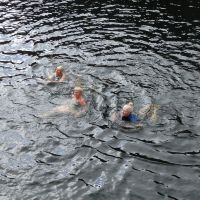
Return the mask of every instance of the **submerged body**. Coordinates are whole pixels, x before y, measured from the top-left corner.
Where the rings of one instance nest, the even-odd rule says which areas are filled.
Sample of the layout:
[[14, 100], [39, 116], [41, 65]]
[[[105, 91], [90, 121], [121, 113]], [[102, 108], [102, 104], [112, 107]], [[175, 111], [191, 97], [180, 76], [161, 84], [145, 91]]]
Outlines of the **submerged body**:
[[122, 116], [122, 120], [129, 122], [136, 123], [138, 123], [140, 120], [137, 115], [134, 114], [130, 114], [130, 115], [126, 117]]

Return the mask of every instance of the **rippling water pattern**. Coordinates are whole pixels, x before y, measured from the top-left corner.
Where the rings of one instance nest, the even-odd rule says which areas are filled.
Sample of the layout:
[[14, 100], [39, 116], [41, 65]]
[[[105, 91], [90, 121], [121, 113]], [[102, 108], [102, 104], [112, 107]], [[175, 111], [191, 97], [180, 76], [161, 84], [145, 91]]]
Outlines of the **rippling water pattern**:
[[[121, 200], [200, 200], [200, 174], [200, 118], [200, 4], [198, 0], [122, 0], [83, 1], [73, 0], [1, 0], [0, 5], [0, 125], [0, 200], [20, 200], [24, 199], [39, 200], [53, 200], [57, 199], [72, 200], [110, 200], [114, 199]], [[130, 101], [134, 101], [136, 112], [147, 103], [154, 103], [160, 105], [158, 113], [159, 118], [156, 124], [146, 121], [143, 129], [134, 131], [113, 126], [109, 119], [111, 113], [120, 110], [121, 106]], [[67, 114], [58, 114], [48, 117], [41, 117], [41, 114], [53, 109], [70, 98], [73, 87], [77, 82], [84, 87], [86, 98], [89, 104], [89, 110], [85, 116], [77, 117]], [[57, 65], [63, 65], [68, 78], [64, 84], [50, 85], [43, 84], [43, 78], [54, 71]]]

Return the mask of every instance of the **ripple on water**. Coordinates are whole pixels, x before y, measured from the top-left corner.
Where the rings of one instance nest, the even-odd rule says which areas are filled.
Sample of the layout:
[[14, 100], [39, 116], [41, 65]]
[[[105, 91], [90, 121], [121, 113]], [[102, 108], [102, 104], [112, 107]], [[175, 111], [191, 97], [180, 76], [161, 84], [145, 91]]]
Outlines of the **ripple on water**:
[[[102, 1], [80, 2], [72, 0], [68, 1], [41, 1], [3, 0], [0, 6], [1, 13], [0, 38], [0, 143], [0, 199], [92, 199], [190, 199], [194, 200], [200, 199], [199, 190], [199, 128], [200, 124], [199, 117], [200, 112], [199, 101], [199, 2], [186, 0], [177, 2], [160, 0], [156, 3], [151, 1]], [[111, 126], [109, 119], [111, 113], [119, 111], [123, 105], [133, 100], [136, 115], [142, 107], [152, 103], [160, 106], [158, 113], [158, 121], [154, 124], [148, 119], [144, 119], [144, 128], [138, 131]], [[71, 91], [75, 84], [82, 84], [89, 107], [87, 114], [79, 118], [66, 114], [58, 114], [44, 118], [40, 114], [53, 110], [56, 106], [67, 104], [67, 99], [71, 99]], [[68, 78], [64, 84], [46, 85], [44, 79], [59, 65], [63, 65]]]

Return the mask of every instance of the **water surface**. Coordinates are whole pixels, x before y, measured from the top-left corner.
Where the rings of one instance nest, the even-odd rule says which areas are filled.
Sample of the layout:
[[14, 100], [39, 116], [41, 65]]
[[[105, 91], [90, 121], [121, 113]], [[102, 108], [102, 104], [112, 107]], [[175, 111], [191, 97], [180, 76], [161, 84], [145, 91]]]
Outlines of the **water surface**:
[[[1, 105], [0, 114], [1, 129], [0, 136], [0, 199], [35, 199], [57, 199], [88, 200], [99, 199], [140, 200], [144, 199], [153, 200], [167, 199], [184, 200], [200, 200], [199, 192], [200, 182], [199, 175], [200, 165], [199, 156], [200, 100], [199, 55], [200, 45], [199, 41], [200, 35], [200, 3], [196, 1], [150, 0], [125, 1], [115, 0], [104, 1], [52, 0], [31, 0], [27, 1], [17, 0], [5, 0], [0, 3], [0, 100]], [[118, 129], [110, 125], [109, 117], [111, 112], [120, 110], [121, 106], [129, 101], [134, 101], [136, 113], [145, 103], [155, 103], [160, 105], [158, 124], [146, 123], [144, 129], [137, 131]], [[70, 97], [74, 84], [82, 84], [85, 90], [85, 95], [88, 101], [90, 109], [86, 116], [77, 119], [72, 115], [63, 114], [42, 118], [40, 114], [48, 111], [61, 104]], [[57, 65], [63, 65], [68, 76], [66, 83], [55, 85], [46, 85], [42, 83], [42, 78], [53, 72]]]

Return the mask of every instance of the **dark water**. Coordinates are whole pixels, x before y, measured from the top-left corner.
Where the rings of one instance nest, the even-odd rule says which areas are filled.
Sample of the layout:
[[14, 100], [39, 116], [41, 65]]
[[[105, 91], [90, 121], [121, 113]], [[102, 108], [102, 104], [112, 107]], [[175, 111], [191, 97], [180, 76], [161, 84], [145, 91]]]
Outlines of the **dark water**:
[[[129, 0], [125, 1], [113, 0], [104, 1], [46, 0], [1, 0], [0, 5], [0, 121], [0, 200], [36, 199], [41, 200], [61, 199], [86, 200], [100, 199], [109, 200], [113, 199], [124, 200], [159, 200], [163, 199], [188, 200], [199, 200], [200, 174], [200, 118], [200, 58], [199, 54], [200, 46], [200, 1], [178, 0]], [[120, 109], [122, 105], [131, 100], [135, 101], [136, 111], [146, 103], [152, 102], [160, 105], [158, 124], [147, 123], [141, 131], [135, 131], [119, 129], [110, 126], [109, 117], [111, 112]], [[76, 82], [81, 82], [85, 89], [90, 108], [86, 116], [79, 118], [64, 114], [41, 119], [40, 114], [52, 109], [70, 97], [71, 90]], [[57, 65], [63, 65], [68, 75], [67, 83], [53, 86], [47, 86], [41, 83], [39, 77], [43, 77], [52, 72]]]

